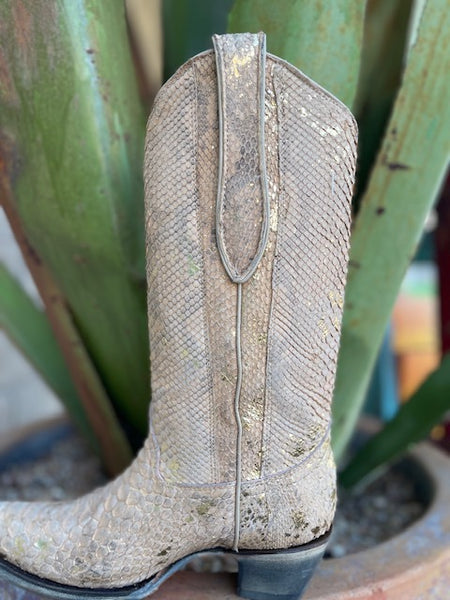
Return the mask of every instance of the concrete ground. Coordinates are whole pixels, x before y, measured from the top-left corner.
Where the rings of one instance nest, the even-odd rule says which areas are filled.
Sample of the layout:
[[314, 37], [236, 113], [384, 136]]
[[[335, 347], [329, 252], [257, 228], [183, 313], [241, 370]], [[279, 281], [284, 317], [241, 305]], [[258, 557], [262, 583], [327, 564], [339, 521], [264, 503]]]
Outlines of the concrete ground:
[[[0, 437], [4, 433], [18, 427], [38, 420], [62, 413], [62, 408], [58, 400], [36, 374], [9, 340], [4, 332], [0, 330]], [[21, 256], [3, 212], [0, 207], [0, 262], [6, 265], [8, 269], [12, 271], [29, 293], [38, 301], [38, 294]]]

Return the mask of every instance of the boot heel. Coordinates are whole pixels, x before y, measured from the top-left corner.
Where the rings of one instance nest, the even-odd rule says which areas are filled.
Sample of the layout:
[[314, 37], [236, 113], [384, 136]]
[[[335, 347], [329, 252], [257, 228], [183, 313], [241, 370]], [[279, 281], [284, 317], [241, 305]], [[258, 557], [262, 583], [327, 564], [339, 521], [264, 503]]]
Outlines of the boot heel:
[[240, 551], [237, 557], [239, 567], [238, 580], [238, 595], [249, 600], [298, 600], [302, 595], [317, 565], [324, 554], [329, 536], [301, 547], [278, 551], [258, 552]]

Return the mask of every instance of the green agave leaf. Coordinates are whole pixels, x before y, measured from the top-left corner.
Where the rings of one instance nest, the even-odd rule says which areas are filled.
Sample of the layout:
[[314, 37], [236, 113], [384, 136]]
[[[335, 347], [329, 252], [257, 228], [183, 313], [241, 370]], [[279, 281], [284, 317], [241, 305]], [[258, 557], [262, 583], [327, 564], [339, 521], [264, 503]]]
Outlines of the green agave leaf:
[[395, 2], [391, 0], [369, 0], [367, 5], [360, 73], [357, 94], [353, 108], [358, 121], [359, 131], [359, 153], [356, 195], [360, 198], [366, 188], [369, 175], [382, 141], [399, 86], [400, 86], [406, 48], [411, 10], [411, 1]]
[[355, 426], [364, 398], [370, 376], [397, 293], [420, 236], [425, 218], [435, 198], [447, 166], [450, 151], [448, 133], [450, 126], [449, 79], [449, 56], [444, 40], [450, 24], [450, 15], [444, 0], [426, 3], [416, 40], [410, 51], [402, 82], [379, 154], [372, 172], [352, 233], [349, 270], [334, 402], [333, 442], [336, 458], [341, 456]]
[[199, 52], [212, 48], [211, 36], [215, 33], [220, 34], [225, 32], [228, 12], [232, 4], [232, 0], [222, 0], [218, 2], [212, 2], [208, 0], [192, 0], [188, 3], [184, 0], [163, 0], [164, 48], [164, 73], [165, 79], [169, 78], [185, 61]]
[[[98, 443], [98, 451], [108, 472], [113, 476], [118, 474], [130, 463], [132, 456], [130, 447], [102, 384], [82, 341], [74, 325], [72, 315], [60, 290], [34, 248], [26, 237], [11, 198], [12, 194], [3, 170], [3, 164], [0, 162], [0, 196], [2, 204], [26, 263], [34, 279], [46, 308], [48, 318], [62, 353], [80, 402]], [[11, 290], [11, 283], [8, 287], [6, 279], [6, 288]], [[17, 320], [20, 313], [15, 313]], [[52, 368], [47, 364], [47, 369]]]
[[4, 0], [0, 6], [0, 151], [19, 214], [28, 238], [52, 273], [68, 302], [84, 342], [119, 413], [143, 433], [146, 429], [149, 392], [147, 323], [145, 297], [142, 164], [145, 116], [139, 100], [133, 64], [130, 55], [122, 0], [65, 0], [45, 1]]
[[341, 472], [340, 481], [346, 487], [351, 487], [379, 466], [397, 457], [412, 444], [417, 442], [424, 438], [435, 424], [441, 420], [444, 415], [450, 408], [450, 354], [446, 354], [439, 368], [433, 372], [413, 395], [399, 410], [395, 417], [359, 451], [346, 468]]
[[269, 0], [236, 0], [229, 18], [229, 32], [256, 32], [261, 30], [266, 33], [268, 50], [293, 64], [311, 78], [331, 92], [349, 107], [353, 104], [356, 92], [359, 72], [365, 5], [365, 1], [355, 0], [338, 0], [326, 3], [320, 0], [281, 0], [275, 3]]
[[98, 454], [100, 450], [97, 440], [87, 418], [58, 345], [55, 340], [52, 330], [44, 313], [38, 308], [19, 284], [0, 262], [0, 327], [25, 356], [49, 386], [61, 400], [76, 425], [89, 441]]

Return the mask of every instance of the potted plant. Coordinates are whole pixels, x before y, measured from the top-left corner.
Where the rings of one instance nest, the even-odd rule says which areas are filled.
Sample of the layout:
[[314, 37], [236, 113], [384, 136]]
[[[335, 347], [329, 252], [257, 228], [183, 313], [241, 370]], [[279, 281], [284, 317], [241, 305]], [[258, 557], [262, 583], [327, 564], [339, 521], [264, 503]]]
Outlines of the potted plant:
[[[84, 432], [111, 475], [121, 472], [145, 433], [148, 387], [141, 170], [145, 111], [129, 46], [122, 1], [107, 4], [86, 0], [81, 3], [5, 2], [0, 9], [2, 27], [2, 90], [0, 120], [0, 189], [3, 206], [41, 294], [46, 314], [34, 307], [4, 268], [0, 273], [2, 326], [61, 398], [78, 427]], [[334, 2], [324, 9], [319, 2], [279, 2], [276, 10], [265, 0], [237, 1], [231, 9], [227, 26], [231, 32], [265, 30], [270, 51], [296, 65], [353, 109], [360, 124], [360, 158], [342, 336], [335, 392], [333, 436], [336, 459], [342, 459], [359, 416], [368, 384], [396, 294], [447, 166], [448, 154], [446, 127], [450, 119], [445, 93], [445, 47], [435, 43], [449, 22], [444, 2], [396, 6], [388, 2]], [[356, 456], [343, 475], [344, 482], [352, 483], [384, 460], [389, 460], [427, 432], [449, 407], [449, 357], [369, 447]], [[186, 27], [186, 4], [164, 2], [166, 72], [171, 72], [203, 42], [204, 34], [224, 29], [224, 12], [216, 15], [208, 3], [197, 3], [211, 18], [199, 24], [199, 30]], [[227, 579], [218, 579], [203, 596], [227, 592]], [[314, 592], [314, 583], [309, 597], [331, 597], [331, 591]], [[361, 583], [346, 581], [345, 586], [353, 586], [364, 599]], [[200, 576], [187, 574], [177, 580], [188, 584]], [[136, 25], [133, 29], [135, 48], [141, 43]], [[432, 458], [428, 478], [434, 478], [434, 462], [442, 459]], [[440, 506], [443, 492], [436, 492], [434, 504]], [[450, 576], [443, 565], [442, 579]]]

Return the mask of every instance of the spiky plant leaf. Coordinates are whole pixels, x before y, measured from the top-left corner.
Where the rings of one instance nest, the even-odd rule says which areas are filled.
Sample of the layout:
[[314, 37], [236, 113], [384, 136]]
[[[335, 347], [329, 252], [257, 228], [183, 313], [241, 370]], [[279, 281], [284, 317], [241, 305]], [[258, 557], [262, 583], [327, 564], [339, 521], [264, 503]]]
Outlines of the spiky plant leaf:
[[356, 455], [341, 474], [340, 481], [346, 487], [351, 487], [379, 466], [396, 458], [413, 444], [423, 439], [450, 408], [450, 354], [446, 354], [439, 368], [433, 372], [413, 395], [399, 410], [393, 419], [387, 423], [381, 431], [372, 438], [367, 443]]
[[14, 202], [27, 236], [51, 271], [69, 304], [80, 332], [118, 412], [143, 433], [145, 429], [149, 393], [144, 264], [142, 158], [145, 117], [138, 95], [134, 70], [130, 55], [122, 0], [103, 2], [92, 0], [23, 1], [6, 0], [0, 4], [0, 153], [4, 164], [3, 174], [11, 188]]
[[337, 459], [341, 456], [354, 428], [363, 403], [369, 379], [400, 284], [419, 240], [425, 218], [435, 198], [448, 163], [450, 148], [448, 133], [450, 126], [449, 79], [449, 54], [445, 44], [436, 42], [444, 39], [450, 25], [450, 13], [446, 8], [446, 0], [436, 0], [425, 5], [415, 41], [410, 50], [401, 85], [380, 151], [373, 169], [352, 233], [350, 261], [334, 402], [333, 443]]
[[256, 32], [260, 30], [266, 32], [268, 50], [293, 64], [311, 78], [334, 94], [350, 108], [353, 104], [356, 92], [359, 72], [365, 5], [365, 1], [355, 0], [338, 0], [326, 3], [319, 0], [281, 0], [275, 3], [269, 0], [236, 0], [229, 18], [229, 31], [233, 33], [249, 31]]
[[[82, 404], [75, 388], [65, 362], [45, 314], [36, 305], [4, 265], [0, 263], [0, 327], [28, 360], [47, 384], [62, 401], [65, 407], [75, 423], [89, 441], [94, 449], [99, 453], [99, 448], [97, 440], [88, 420]], [[14, 403], [14, 397], [9, 400]]]
[[227, 22], [227, 16], [233, 0], [222, 0], [218, 2], [212, 2], [208, 0], [192, 0], [188, 3], [184, 0], [164, 0], [162, 5], [163, 11], [164, 37], [164, 75], [166, 80], [187, 60], [199, 52], [212, 48], [211, 35], [225, 33]]

